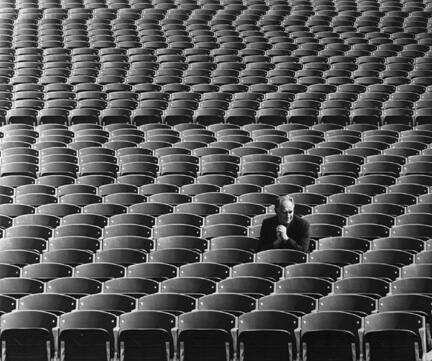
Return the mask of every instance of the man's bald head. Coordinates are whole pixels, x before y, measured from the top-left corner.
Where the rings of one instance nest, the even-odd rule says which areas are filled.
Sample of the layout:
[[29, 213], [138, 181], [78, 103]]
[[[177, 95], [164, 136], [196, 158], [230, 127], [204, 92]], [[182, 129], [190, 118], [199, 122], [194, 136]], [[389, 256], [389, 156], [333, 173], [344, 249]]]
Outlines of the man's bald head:
[[280, 224], [282, 224], [286, 226], [292, 221], [294, 214], [294, 199], [288, 195], [286, 195], [278, 198], [275, 203], [275, 211], [277, 215]]

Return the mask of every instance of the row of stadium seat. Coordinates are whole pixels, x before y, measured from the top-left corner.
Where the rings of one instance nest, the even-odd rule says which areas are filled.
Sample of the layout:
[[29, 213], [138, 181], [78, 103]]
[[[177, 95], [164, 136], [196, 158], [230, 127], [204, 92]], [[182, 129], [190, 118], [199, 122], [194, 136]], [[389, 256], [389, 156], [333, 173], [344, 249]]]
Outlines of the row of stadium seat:
[[[206, 251], [201, 255], [198, 249], [172, 248], [173, 244], [166, 239], [158, 242], [159, 249], [152, 251], [148, 254], [141, 249], [126, 248], [121, 242], [121, 238], [110, 240], [112, 248], [107, 247], [108, 239], [104, 242], [105, 250], [84, 250], [76, 247], [84, 247], [77, 242], [90, 243], [91, 239], [76, 237], [74, 245], [69, 237], [65, 237], [64, 243], [69, 242], [73, 244], [60, 244], [55, 248], [41, 255], [34, 251], [21, 249], [30, 245], [31, 239], [16, 239], [16, 244], [6, 241], [2, 242], [6, 247], [1, 252], [1, 274], [3, 278], [20, 276], [22, 266], [22, 276], [46, 281], [60, 277], [76, 276], [103, 279], [117, 278], [122, 276], [150, 278], [160, 280], [177, 276], [193, 276], [214, 279], [224, 279], [230, 274], [229, 267], [233, 267], [231, 275], [254, 276], [275, 280], [293, 275], [322, 277], [323, 271], [326, 277], [335, 279], [341, 276], [372, 276], [384, 273], [386, 278], [392, 279], [399, 274], [398, 267], [413, 265], [400, 271], [405, 275], [427, 276], [429, 269], [426, 265], [430, 263], [432, 255], [429, 240], [425, 245], [417, 240], [408, 238], [378, 239], [383, 248], [367, 249], [371, 246], [366, 240], [346, 237], [326, 238], [318, 244], [319, 249], [307, 254], [299, 251], [289, 250], [270, 250], [258, 252], [255, 257], [252, 252], [236, 248], [234, 237], [219, 238], [223, 246]], [[178, 238], [179, 246], [198, 240]], [[135, 239], [148, 248], [150, 241], [145, 239]], [[289, 267], [284, 273], [283, 267]], [[319, 267], [324, 263], [324, 269]], [[28, 245], [21, 246], [27, 241]]]
[[[36, 294], [45, 292], [65, 294], [79, 298], [90, 294], [107, 293], [116, 293], [139, 297], [147, 294], [162, 293], [188, 294], [195, 297], [216, 293], [227, 293], [246, 294], [257, 298], [273, 293], [302, 293], [318, 298], [333, 292], [337, 294], [355, 293], [367, 295], [376, 298], [383, 297], [388, 294], [415, 293], [429, 294], [432, 280], [429, 276], [431, 263], [406, 265], [401, 269], [402, 278], [396, 279], [400, 268], [390, 264], [372, 262], [346, 266], [342, 269], [330, 263], [313, 262], [288, 266], [285, 270], [285, 277], [273, 282], [281, 276], [283, 269], [272, 264], [260, 263], [248, 263], [233, 267], [233, 278], [226, 275], [229, 269], [220, 264], [205, 262], [180, 267], [180, 277], [173, 277], [174, 270], [166, 265], [155, 264], [130, 266], [127, 272], [132, 277], [119, 277], [125, 269], [112, 264], [103, 263], [76, 267], [75, 277], [61, 277], [71, 272], [71, 268], [60, 264], [46, 264], [41, 267], [23, 267], [23, 277], [6, 277], [1, 279], [2, 294], [18, 298], [31, 294]], [[172, 277], [162, 281], [159, 286], [157, 281], [141, 276], [152, 272], [154, 278], [164, 276]], [[334, 280], [341, 274], [345, 275], [342, 279]], [[8, 272], [16, 272], [19, 270], [10, 268]], [[27, 277], [37, 277], [48, 282], [46, 284], [37, 278]], [[2, 265], [3, 273], [7, 267]], [[98, 280], [109, 279], [104, 282]]]
[[[323, 311], [299, 317], [289, 313], [273, 310], [248, 312], [238, 317], [222, 311], [201, 311], [187, 312], [178, 316], [159, 311], [135, 311], [116, 316], [107, 312], [87, 310], [65, 313], [59, 317], [43, 311], [20, 311], [8, 313], [1, 316], [2, 353], [10, 358], [36, 356], [43, 360], [50, 360], [50, 356], [61, 354], [61, 358], [67, 360], [79, 360], [82, 354], [100, 360], [109, 360], [113, 357], [127, 360], [148, 355], [155, 359], [170, 359], [178, 355], [180, 360], [201, 360], [204, 354], [220, 360], [229, 360], [238, 355], [243, 360], [255, 360], [261, 357], [274, 357], [289, 360], [321, 360], [323, 351], [330, 357], [355, 360], [366, 354], [366, 359], [377, 359], [390, 356], [396, 360], [420, 360], [426, 349], [425, 317], [414, 312], [386, 311], [363, 317], [350, 313], [338, 311]], [[31, 338], [31, 343], [22, 347], [17, 341], [16, 336]], [[395, 331], [402, 323], [404, 327]]]
[[[429, 276], [431, 254], [430, 249], [415, 254], [396, 248], [371, 250], [359, 255], [360, 251], [352, 252], [345, 248], [334, 248], [325, 248], [312, 252], [309, 258], [303, 253], [281, 251], [280, 253], [265, 251], [258, 253], [255, 258], [246, 252], [241, 252], [237, 249], [225, 249], [215, 252], [206, 252], [200, 262], [195, 262], [200, 257], [194, 252], [185, 252], [180, 249], [169, 249], [165, 251], [150, 254], [150, 262], [129, 264], [121, 261], [113, 262], [113, 252], [106, 252], [105, 258], [111, 255], [110, 260], [103, 260], [103, 254], [99, 256], [96, 263], [89, 262], [83, 263], [71, 262], [72, 255], [67, 261], [63, 251], [63, 259], [28, 264], [10, 261], [1, 263], [1, 272], [2, 278], [15, 277], [21, 276], [46, 281], [61, 277], [69, 277], [73, 275], [80, 277], [86, 277], [99, 280], [106, 280], [125, 276], [143, 278], [148, 278], [160, 281], [178, 276], [186, 276], [201, 277], [216, 280], [226, 279], [229, 275], [236, 276], [248, 276], [261, 277], [272, 280], [294, 276], [309, 276], [336, 279], [340, 277], [373, 276], [380, 275], [385, 278], [393, 280], [397, 277]], [[230, 250], [233, 254], [230, 259], [227, 254]], [[56, 252], [59, 258], [62, 253]], [[55, 253], [50, 255], [53, 259]], [[350, 239], [346, 239], [348, 245]], [[19, 250], [14, 251], [19, 254]]]
[[246, 108], [234, 108], [226, 111], [216, 108], [202, 108], [195, 111], [183, 108], [169, 108], [165, 111], [155, 108], [145, 108], [139, 107], [135, 110], [120, 108], [107, 108], [102, 111], [92, 108], [76, 108], [70, 111], [59, 108], [46, 108], [39, 111], [33, 108], [14, 108], [7, 110], [2, 110], [2, 123], [15, 123], [20, 122], [30, 124], [52, 122], [63, 124], [73, 124], [83, 122], [89, 122], [106, 124], [119, 123], [132, 123], [138, 125], [155, 122], [163, 122], [169, 124], [178, 124], [182, 122], [205, 124], [229, 123], [242, 125], [256, 122], [272, 124], [282, 124], [286, 122], [302, 122], [310, 125], [331, 122], [341, 124], [361, 123], [381, 125], [381, 124], [394, 123], [410, 125], [426, 124], [430, 122], [430, 108], [421, 108], [414, 111], [406, 108], [393, 108], [381, 110], [374, 108], [361, 108], [350, 110], [335, 108], [324, 109], [320, 111], [309, 108], [310, 104], [305, 103], [303, 108], [292, 109], [288, 111], [276, 108], [267, 108], [256, 111]]
[[[137, 129], [131, 124], [112, 124], [109, 130], [104, 130], [96, 124], [79, 124], [79, 127], [70, 127], [75, 130], [75, 135], [64, 126], [46, 124], [44, 128], [40, 128], [41, 136], [30, 126], [26, 128], [16, 124], [3, 127], [1, 150], [7, 153], [10, 148], [21, 148], [21, 154], [43, 158], [57, 153], [71, 156], [70, 162], [85, 161], [85, 156], [111, 156], [120, 159], [129, 155], [168, 156], [192, 155], [190, 162], [194, 162], [194, 157], [202, 157], [208, 155], [222, 155], [230, 152], [232, 156], [231, 162], [239, 163], [238, 159], [248, 155], [262, 156], [266, 152], [281, 159], [304, 152], [321, 157], [345, 153], [365, 158], [383, 151], [388, 155], [408, 157], [418, 154], [429, 155], [429, 146], [431, 138], [431, 130], [425, 127], [418, 127], [414, 130], [399, 124], [384, 126], [379, 129], [370, 125], [352, 125], [344, 127], [336, 124], [320, 124], [314, 129], [306, 129], [298, 123], [288, 124], [275, 128], [265, 124], [253, 124], [240, 128], [232, 124], [218, 124], [216, 128], [210, 126], [206, 129], [198, 124], [181, 124], [183, 127], [171, 127], [167, 125], [148, 124]], [[149, 157], [148, 162], [155, 162], [154, 158]], [[162, 149], [173, 146], [173, 150]], [[321, 163], [318, 157], [315, 162]], [[278, 162], [275, 157], [272, 162]], [[401, 160], [394, 161], [402, 164]]]
[[[153, 235], [156, 238], [164, 237], [169, 231], [164, 231], [164, 225], [185, 223], [193, 227], [184, 228], [183, 235], [196, 236], [202, 233], [204, 238], [211, 238], [223, 236], [225, 232], [217, 227], [210, 227], [223, 224], [238, 226], [237, 235], [245, 235], [247, 231], [245, 227], [253, 226], [249, 230], [250, 235], [258, 235], [260, 223], [268, 214], [260, 214], [253, 217], [248, 214], [242, 214], [241, 209], [245, 204], [241, 202], [237, 203], [237, 213], [235, 210], [236, 206], [232, 205], [231, 213], [227, 207], [222, 207], [221, 212], [207, 215], [183, 212], [168, 213], [155, 217], [149, 214], [133, 212], [127, 213], [125, 208], [108, 202], [105, 206], [121, 209], [120, 214], [116, 214], [109, 217], [96, 211], [98, 209], [103, 210], [102, 206], [93, 208], [85, 206], [82, 213], [64, 215], [62, 219], [50, 213], [39, 212], [35, 214], [16, 214], [14, 219], [6, 215], [0, 216], [0, 223], [2, 231], [14, 227], [6, 231], [6, 236], [11, 237], [24, 236], [22, 225], [32, 225], [36, 224], [53, 229], [53, 233], [48, 231], [41, 233], [42, 237], [72, 235], [78, 236], [82, 235], [82, 231], [74, 230], [76, 224], [81, 224], [93, 226], [87, 229], [89, 237], [98, 238], [103, 234], [105, 238], [121, 235], [121, 225], [127, 224], [135, 226], [135, 230], [131, 230], [131, 235], [150, 237], [151, 232], [150, 228], [155, 227]], [[420, 204], [412, 207], [408, 207], [406, 214], [397, 215], [386, 211], [386, 207], [397, 211], [401, 210], [401, 206], [393, 203], [393, 207], [385, 202], [376, 202], [366, 208], [360, 208], [360, 214], [344, 215], [325, 211], [325, 207], [316, 207], [313, 214], [309, 214], [303, 217], [312, 225], [312, 238], [320, 237], [316, 224], [332, 224], [338, 227], [343, 227], [347, 233], [352, 233], [354, 228], [349, 226], [363, 224], [375, 224], [390, 228], [395, 225], [418, 224], [427, 223], [429, 203]], [[423, 212], [415, 212], [415, 208], [420, 208], [425, 205]], [[8, 207], [0, 207], [7, 213]], [[338, 204], [329, 204], [329, 208]], [[385, 228], [381, 232], [388, 233]], [[210, 210], [212, 204], [208, 204]], [[69, 204], [73, 210], [73, 204]], [[262, 207], [262, 213], [266, 209]], [[201, 232], [195, 228], [201, 228]], [[378, 211], [381, 206], [382, 210]], [[179, 231], [183, 230], [179, 227]]]
[[[89, 250], [95, 250], [100, 249], [103, 241], [104, 248], [120, 247], [123, 238], [123, 248], [129, 248], [150, 250], [154, 248], [152, 238], [157, 241], [157, 248], [167, 247], [197, 249], [205, 250], [208, 243], [211, 248], [234, 248], [248, 250], [258, 250], [257, 240], [260, 232], [260, 225], [249, 227], [226, 222], [205, 226], [201, 228], [185, 224], [174, 223], [156, 226], [153, 231], [148, 227], [133, 223], [124, 223], [108, 226], [104, 229], [85, 223], [77, 223], [60, 226], [54, 230], [46, 226], [41, 225], [23, 224], [11, 227], [2, 232], [3, 240], [0, 249], [5, 250], [23, 247], [28, 250], [38, 250], [71, 248]], [[407, 223], [403, 223], [389, 227], [380, 224], [379, 219], [388, 220], [389, 217], [381, 213], [364, 213], [359, 216], [359, 220], [343, 227], [332, 224], [329, 219], [339, 217], [330, 213], [324, 213], [317, 217], [317, 221], [322, 223], [312, 223], [310, 235], [315, 241], [326, 237], [338, 237], [356, 239], [360, 238], [373, 239], [391, 236], [402, 240], [388, 243], [408, 249], [421, 249], [429, 246], [418, 240], [411, 242], [412, 246], [406, 241], [410, 237], [431, 238], [431, 226], [422, 222], [427, 217], [427, 213], [412, 213], [407, 216]], [[185, 214], [177, 214], [179, 219], [194, 219], [195, 215]], [[31, 217], [28, 219], [50, 221], [50, 216]], [[97, 215], [89, 214], [86, 221], [99, 220]], [[368, 242], [363, 239], [357, 242], [363, 249]], [[233, 218], [243, 219], [241, 214], [232, 214]], [[346, 248], [354, 247], [355, 241], [351, 244], [347, 242]], [[6, 216], [2, 221], [10, 221]], [[376, 220], [367, 220], [375, 216]], [[104, 230], [104, 236], [100, 239]], [[340, 245], [345, 241], [341, 240]]]
[[160, 311], [167, 312], [177, 315], [195, 310], [208, 310], [228, 312], [238, 316], [245, 313], [257, 310], [273, 310], [291, 313], [300, 316], [315, 312], [330, 311], [342, 311], [364, 316], [378, 312], [395, 311], [423, 311], [426, 317], [427, 326], [430, 327], [430, 321], [431, 299], [429, 294], [423, 293], [400, 292], [377, 298], [362, 294], [346, 293], [333, 293], [318, 297], [297, 293], [276, 293], [256, 298], [241, 293], [215, 293], [201, 296], [197, 298], [184, 294], [166, 292], [149, 294], [136, 298], [114, 293], [105, 293], [86, 295], [78, 299], [69, 295], [54, 293], [40, 293], [26, 295], [17, 300], [11, 296], [1, 295], [1, 314], [17, 311], [29, 310], [44, 311], [59, 315], [77, 310], [96, 310], [114, 313], [118, 315], [132, 310], [141, 311]]

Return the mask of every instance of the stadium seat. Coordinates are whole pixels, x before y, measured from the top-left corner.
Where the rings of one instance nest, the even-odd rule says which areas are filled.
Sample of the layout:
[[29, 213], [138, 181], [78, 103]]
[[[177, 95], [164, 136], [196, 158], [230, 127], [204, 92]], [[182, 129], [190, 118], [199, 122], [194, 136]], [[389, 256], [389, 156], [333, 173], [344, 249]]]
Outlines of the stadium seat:
[[[117, 321], [115, 316], [107, 312], [94, 310], [81, 310], [73, 312], [67, 313], [60, 316], [59, 325], [59, 335], [60, 351], [64, 356], [66, 360], [75, 360], [80, 359], [80, 355], [85, 354], [89, 357], [97, 358], [101, 360], [107, 360], [114, 354], [114, 339], [113, 330], [117, 325]], [[76, 346], [78, 343], [79, 347]]]
[[233, 351], [233, 341], [230, 333], [235, 324], [235, 317], [227, 313], [220, 311], [212, 311], [201, 310], [185, 313], [179, 316], [178, 323], [179, 327], [177, 336], [179, 352], [184, 355], [185, 359], [192, 360], [208, 360], [212, 359], [216, 356], [220, 359], [227, 359], [232, 357]]
[[227, 266], [219, 263], [209, 262], [198, 262], [196, 263], [191, 263], [183, 265], [179, 267], [179, 277], [200, 277], [216, 281], [219, 281], [228, 277], [231, 269]]
[[391, 264], [400, 267], [414, 262], [414, 256], [409, 252], [404, 250], [394, 249], [376, 249], [374, 250], [370, 250], [364, 253], [362, 257], [362, 263], [370, 263], [368, 262], [376, 263], [380, 263]]
[[84, 264], [80, 265], [75, 268], [75, 275], [81, 277], [85, 277], [94, 279], [98, 280], [102, 282], [109, 279], [122, 277], [125, 275], [125, 271], [123, 267], [119, 265], [112, 263], [108, 263], [98, 262], [96, 263], [92, 263]]
[[275, 283], [275, 293], [290, 293], [288, 294], [298, 293], [310, 296], [315, 298], [319, 298], [326, 295], [331, 292], [332, 287], [332, 283], [329, 281], [321, 278], [313, 277], [301, 276], [297, 276], [281, 280]]
[[388, 293], [389, 289], [389, 282], [382, 279], [377, 278], [373, 277], [350, 277], [339, 280], [334, 283], [334, 294], [356, 293], [377, 298], [384, 296]]
[[317, 244], [319, 250], [332, 249], [342, 249], [365, 252], [370, 249], [371, 245], [370, 241], [363, 238], [349, 237], [326, 237], [320, 239]]
[[342, 311], [356, 314], [363, 317], [370, 314], [376, 310], [376, 300], [373, 298], [368, 296], [357, 294], [334, 294], [325, 296], [319, 299], [318, 306], [319, 312], [324, 311]]
[[232, 277], [240, 277], [247, 276], [258, 277], [268, 279], [273, 281], [277, 281], [282, 277], [283, 273], [283, 268], [280, 266], [274, 264], [270, 264], [265, 262], [251, 262], [247, 263], [243, 263], [236, 265], [232, 267]]
[[257, 308], [260, 310], [278, 310], [291, 313], [299, 316], [307, 314], [316, 309], [317, 305], [316, 299], [310, 296], [302, 294], [290, 293], [282, 293], [278, 294], [273, 294], [262, 297], [258, 300]]
[[78, 310], [98, 310], [119, 314], [123, 313], [128, 312], [135, 308], [135, 301], [132, 297], [121, 294], [96, 294], [94, 295], [90, 295], [80, 298], [78, 305]]
[[309, 258], [310, 261], [315, 262], [327, 263], [339, 266], [345, 266], [351, 264], [355, 264], [360, 262], [361, 258], [359, 253], [353, 250], [345, 249], [320, 249], [314, 251], [310, 253]]
[[426, 320], [427, 351], [430, 349], [430, 339], [429, 335], [431, 322], [429, 317], [430, 301], [430, 297], [425, 295], [417, 294], [397, 294], [395, 295], [391, 295], [381, 298], [378, 303], [378, 308], [379, 312], [401, 311], [418, 313], [419, 314], [425, 316]]
[[416, 238], [410, 237], [387, 237], [385, 238], [378, 238], [373, 240], [371, 244], [372, 249], [390, 249], [405, 250], [412, 253], [417, 253], [422, 251], [426, 247], [423, 241]]
[[198, 262], [200, 259], [200, 253], [196, 251], [191, 249], [179, 248], [168, 248], [164, 249], [153, 251], [149, 254], [149, 258], [150, 262], [160, 262], [174, 265], [175, 266], [179, 266], [184, 264]]
[[174, 347], [171, 331], [175, 326], [176, 322], [176, 317], [166, 312], [158, 311], [134, 311], [120, 315], [119, 320], [118, 348], [120, 353], [126, 359], [140, 357], [150, 357], [164, 359], [168, 357], [173, 357]]
[[400, 274], [399, 268], [398, 266], [386, 263], [380, 263], [369, 262], [365, 263], [362, 263], [345, 266], [343, 270], [343, 277], [372, 277], [381, 278], [385, 280], [395, 280]]
[[[51, 313], [43, 311], [33, 310], [22, 310], [7, 314], [1, 315], [2, 330], [0, 337], [3, 347], [3, 356], [13, 359], [31, 357], [37, 357], [42, 360], [50, 360], [53, 355], [56, 348], [54, 336], [54, 330], [57, 326], [57, 317]], [[24, 347], [20, 340], [27, 340]]]
[[72, 276], [73, 272], [73, 268], [67, 265], [58, 263], [36, 263], [23, 267], [22, 273], [24, 277], [36, 279], [44, 282], [53, 279], [60, 277], [68, 277]]
[[274, 264], [285, 267], [291, 264], [304, 263], [307, 259], [306, 253], [300, 251], [287, 249], [285, 250], [267, 250], [257, 253], [256, 258], [256, 262], [263, 262], [267, 263]]
[[252, 252], [244, 250], [232, 248], [220, 248], [218, 249], [214, 249], [204, 252], [202, 258], [204, 262], [213, 262], [223, 264], [231, 267], [237, 264], [248, 262], [252, 262], [254, 257]]
[[237, 336], [239, 353], [244, 360], [255, 360], [263, 357], [278, 360], [292, 360], [296, 358], [297, 352], [294, 331], [298, 326], [298, 318], [288, 313], [275, 310], [258, 310], [260, 311], [249, 312], [244, 314], [239, 317], [238, 335]]
[[418, 293], [423, 294], [430, 295], [428, 288], [430, 281], [430, 277], [407, 277], [399, 279], [393, 282], [391, 286], [392, 294]]
[[[54, 237], [49, 240], [48, 245], [49, 251], [45, 253], [46, 257], [45, 261], [51, 258], [54, 260], [59, 260], [63, 259], [74, 264], [86, 263], [91, 262], [92, 258], [90, 254], [101, 248], [100, 247], [100, 241], [95, 238], [83, 236], [67, 236], [63, 237]], [[66, 249], [88, 251], [86, 252], [74, 252], [72, 251], [70, 256], [65, 252], [52, 252], [58, 250], [64, 250]]]
[[338, 266], [330, 264], [314, 262], [309, 262], [305, 263], [297, 264], [290, 265], [285, 268], [285, 277], [316, 277], [331, 280], [333, 281], [339, 278], [341, 274], [341, 270]]
[[301, 352], [304, 358], [312, 360], [331, 360], [335, 358], [353, 359], [357, 359], [360, 352], [360, 343], [358, 335], [359, 330], [362, 324], [362, 320], [360, 316], [350, 313], [342, 311], [322, 311], [314, 313], [308, 314], [301, 317], [301, 330], [300, 337], [302, 348]]
[[62, 294], [69, 295], [76, 298], [91, 294], [99, 293], [102, 288], [102, 284], [98, 281], [87, 278], [75, 277], [64, 277], [60, 278], [57, 278], [47, 282], [46, 289], [46, 293], [58, 293]]
[[[423, 316], [411, 312], [395, 311], [388, 311], [366, 316], [364, 322], [364, 346], [365, 350], [371, 359], [385, 359], [390, 356], [393, 359], [411, 359], [413, 360], [421, 358], [426, 349], [425, 340], [425, 322]], [[399, 325], [403, 325], [402, 329]]]
[[217, 310], [225, 312], [230, 313], [236, 316], [249, 312], [255, 309], [256, 305], [256, 300], [252, 297], [241, 294], [235, 293], [216, 293], [214, 294], [206, 295], [199, 298], [197, 302], [198, 310]]
[[421, 239], [426, 239], [430, 238], [431, 232], [432, 230], [430, 225], [424, 224], [406, 224], [402, 225], [397, 225], [391, 228], [391, 236], [402, 237], [413, 237]]
[[18, 305], [18, 309], [23, 310], [35, 310], [44, 311], [58, 315], [69, 312], [75, 310], [76, 306], [76, 301], [73, 297], [61, 294], [51, 293], [40, 293], [38, 294], [33, 294], [25, 296], [21, 298]]
[[215, 292], [216, 288], [216, 283], [211, 280], [198, 277], [175, 277], [161, 282], [160, 287], [160, 292], [165, 293], [183, 293], [195, 297], [199, 297], [206, 294], [210, 294]]
[[273, 291], [273, 282], [266, 279], [260, 277], [248, 276], [237, 276], [239, 277], [234, 277], [223, 280], [218, 283], [217, 288], [218, 292], [224, 293], [229, 292], [239, 293], [252, 296], [252, 297], [257, 298], [270, 293]]

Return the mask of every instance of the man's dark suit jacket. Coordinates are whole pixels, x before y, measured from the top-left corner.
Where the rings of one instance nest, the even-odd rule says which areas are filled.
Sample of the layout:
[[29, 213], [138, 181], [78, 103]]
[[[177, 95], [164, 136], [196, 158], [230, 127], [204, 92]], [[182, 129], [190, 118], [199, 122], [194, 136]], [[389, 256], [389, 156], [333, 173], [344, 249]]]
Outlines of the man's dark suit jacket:
[[[309, 223], [298, 216], [294, 215], [293, 219], [287, 228], [287, 233], [288, 237], [292, 239], [296, 242], [297, 246], [296, 248], [284, 245], [278, 248], [289, 248], [296, 249], [301, 251], [308, 252], [309, 250], [309, 244], [310, 240], [309, 235]], [[272, 243], [277, 239], [276, 228], [280, 224], [276, 215], [263, 220], [260, 236], [259, 247], [259, 251], [275, 248]]]

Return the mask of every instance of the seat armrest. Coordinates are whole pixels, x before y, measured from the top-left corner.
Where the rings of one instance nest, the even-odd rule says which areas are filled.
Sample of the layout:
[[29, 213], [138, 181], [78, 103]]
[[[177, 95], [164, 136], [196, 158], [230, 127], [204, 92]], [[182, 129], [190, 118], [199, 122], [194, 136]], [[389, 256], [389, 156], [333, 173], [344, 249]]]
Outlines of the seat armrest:
[[239, 332], [238, 328], [232, 328], [231, 331], [231, 335], [233, 342], [233, 360], [238, 360], [239, 356], [238, 351], [238, 332]]
[[173, 360], [179, 360], [178, 347], [178, 335], [179, 331], [178, 327], [175, 327], [171, 329], [171, 333], [173, 341], [173, 351], [174, 353]]
[[364, 357], [364, 341], [363, 343], [364, 337], [364, 328], [362, 327], [363, 328], [359, 328], [358, 332], [359, 342], [359, 356], [360, 360], [365, 360]]
[[118, 360], [119, 358], [119, 327], [115, 327], [113, 330], [113, 338], [114, 346], [113, 344], [114, 354], [114, 360]]
[[56, 327], [52, 329], [53, 338], [54, 346], [54, 359], [57, 360], [59, 359], [59, 335], [60, 331], [59, 327]]
[[301, 328], [299, 327], [294, 330], [294, 334], [296, 345], [297, 357], [297, 361], [300, 361], [301, 357], [301, 340], [300, 342], [301, 336]]

